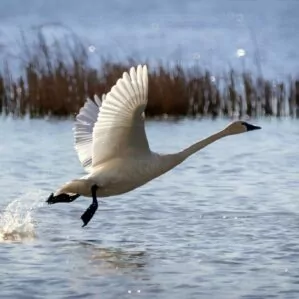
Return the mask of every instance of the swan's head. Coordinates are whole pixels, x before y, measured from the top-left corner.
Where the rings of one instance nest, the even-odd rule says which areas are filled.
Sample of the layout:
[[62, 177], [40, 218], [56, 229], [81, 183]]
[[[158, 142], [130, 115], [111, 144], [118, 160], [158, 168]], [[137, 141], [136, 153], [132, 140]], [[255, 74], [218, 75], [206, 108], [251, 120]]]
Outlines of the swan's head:
[[261, 129], [261, 127], [250, 124], [244, 121], [236, 121], [227, 126], [224, 130], [227, 135], [232, 135], [242, 133], [259, 129]]

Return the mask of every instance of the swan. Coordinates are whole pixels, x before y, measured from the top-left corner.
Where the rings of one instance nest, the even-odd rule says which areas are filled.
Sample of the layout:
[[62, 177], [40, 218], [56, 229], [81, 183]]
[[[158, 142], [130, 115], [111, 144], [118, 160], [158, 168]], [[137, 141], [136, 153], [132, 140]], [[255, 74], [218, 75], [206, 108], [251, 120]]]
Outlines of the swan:
[[63, 203], [70, 203], [80, 196], [91, 197], [93, 202], [82, 215], [83, 227], [91, 220], [98, 207], [97, 197], [107, 197], [122, 194], [137, 188], [171, 170], [192, 155], [210, 144], [224, 137], [255, 130], [261, 128], [243, 121], [236, 121], [230, 124], [222, 130], [176, 153], [170, 154], [159, 154], [152, 151], [149, 146], [144, 127], [144, 113], [148, 99], [148, 73], [146, 65], [139, 65], [135, 68], [131, 67], [129, 72], [125, 72], [112, 88], [110, 92], [100, 98], [95, 96], [93, 101], [88, 98], [76, 117], [74, 128], [74, 145], [81, 163], [88, 175], [68, 182], [61, 187], [46, 200], [48, 204]]

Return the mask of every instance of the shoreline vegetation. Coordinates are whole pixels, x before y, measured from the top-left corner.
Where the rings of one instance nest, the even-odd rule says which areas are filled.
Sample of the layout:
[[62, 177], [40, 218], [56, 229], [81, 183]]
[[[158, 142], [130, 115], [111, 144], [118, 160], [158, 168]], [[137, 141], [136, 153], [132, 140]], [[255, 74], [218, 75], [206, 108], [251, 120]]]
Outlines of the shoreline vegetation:
[[154, 67], [145, 61], [136, 61], [130, 58], [125, 62], [113, 62], [103, 59], [99, 66], [90, 66], [88, 49], [78, 42], [72, 47], [67, 47], [58, 41], [56, 41], [50, 45], [46, 40], [40, 32], [33, 47], [24, 41], [22, 46], [24, 50], [20, 66], [21, 73], [17, 76], [13, 76], [9, 64], [6, 60], [0, 70], [0, 114], [7, 116], [20, 117], [28, 116], [32, 118], [51, 117], [65, 117], [74, 116], [83, 105], [87, 97], [93, 98], [96, 93], [100, 98], [103, 93], [107, 93], [124, 71], [128, 71], [130, 67], [142, 63], [148, 64], [149, 72], [149, 84], [148, 105], [146, 111], [146, 117], [163, 117], [167, 116], [182, 117], [215, 117], [227, 116], [242, 117], [247, 116], [252, 117], [273, 116], [280, 117], [284, 116], [299, 117], [299, 78], [295, 79], [290, 78], [284, 82], [277, 82], [254, 76], [249, 72], [238, 73], [233, 70], [219, 76], [212, 74], [207, 70], [203, 70], [196, 64], [192, 67], [188, 67], [178, 64], [171, 67], [161, 63]]

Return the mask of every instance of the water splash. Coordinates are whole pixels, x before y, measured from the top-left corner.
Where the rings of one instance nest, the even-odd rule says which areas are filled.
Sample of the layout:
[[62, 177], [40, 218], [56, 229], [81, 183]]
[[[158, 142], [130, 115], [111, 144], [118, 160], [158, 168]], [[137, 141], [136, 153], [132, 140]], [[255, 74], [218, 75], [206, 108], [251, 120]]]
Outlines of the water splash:
[[34, 221], [32, 216], [33, 212], [36, 208], [40, 206], [40, 201], [35, 201], [35, 202], [31, 200], [28, 206], [28, 200], [23, 199], [15, 200], [8, 204], [6, 208], [0, 213], [0, 242], [16, 242], [29, 241], [35, 239], [36, 235]]

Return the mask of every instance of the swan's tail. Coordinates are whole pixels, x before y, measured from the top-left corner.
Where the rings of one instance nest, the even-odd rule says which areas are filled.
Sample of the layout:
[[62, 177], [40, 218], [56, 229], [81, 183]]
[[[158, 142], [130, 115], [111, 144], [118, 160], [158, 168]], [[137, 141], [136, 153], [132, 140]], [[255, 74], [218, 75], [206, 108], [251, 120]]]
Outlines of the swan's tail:
[[78, 180], [73, 180], [69, 182], [68, 182], [61, 187], [54, 193], [54, 197], [57, 196], [61, 194], [67, 194], [71, 196], [73, 196], [77, 194], [89, 197], [91, 196], [91, 189], [92, 183], [89, 181], [85, 179], [76, 179]]

